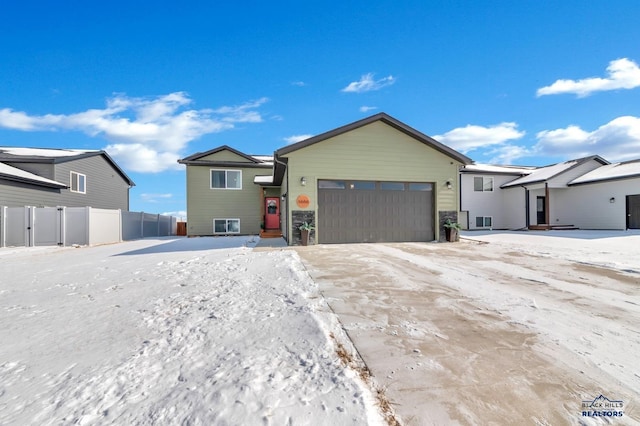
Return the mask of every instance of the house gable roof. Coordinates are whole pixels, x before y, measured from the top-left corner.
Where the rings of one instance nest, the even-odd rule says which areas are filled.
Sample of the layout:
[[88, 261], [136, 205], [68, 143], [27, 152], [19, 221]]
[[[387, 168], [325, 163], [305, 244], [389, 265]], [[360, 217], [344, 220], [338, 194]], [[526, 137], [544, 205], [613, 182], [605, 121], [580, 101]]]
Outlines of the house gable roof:
[[569, 186], [601, 182], [606, 181], [635, 178], [640, 178], [640, 159], [611, 164], [606, 164], [583, 175], [574, 179], [568, 183]]
[[323, 141], [359, 128], [378, 121], [382, 122], [440, 152], [464, 164], [468, 164], [473, 163], [471, 159], [447, 146], [401, 122], [385, 113], [382, 112], [321, 134], [279, 149], [275, 153], [277, 157], [285, 155]]
[[[188, 165], [210, 165], [219, 166], [242, 167], [273, 167], [273, 157], [264, 155], [256, 156], [252, 156], [225, 145], [223, 145], [205, 152], [199, 152], [179, 160], [178, 163]], [[205, 158], [224, 151], [228, 151], [246, 161], [224, 160], [219, 160], [207, 159]]]
[[538, 167], [532, 166], [491, 165], [485, 164], [468, 164], [461, 167], [460, 172], [463, 173], [486, 174], [499, 175], [505, 175], [520, 176], [527, 175], [535, 171]]
[[0, 162], [21, 163], [57, 164], [95, 156], [102, 156], [121, 176], [131, 187], [136, 185], [131, 179], [104, 150], [53, 149], [49, 148], [0, 147]]
[[536, 184], [546, 182], [567, 172], [572, 169], [581, 165], [589, 161], [596, 161], [603, 165], [610, 163], [603, 158], [597, 155], [567, 161], [543, 167], [537, 168], [529, 174], [506, 183], [501, 186], [501, 188], [506, 188], [516, 186]]
[[64, 189], [69, 187], [67, 185], [56, 181], [39, 176], [21, 169], [16, 168], [4, 163], [0, 162], [0, 179], [7, 180], [52, 188]]

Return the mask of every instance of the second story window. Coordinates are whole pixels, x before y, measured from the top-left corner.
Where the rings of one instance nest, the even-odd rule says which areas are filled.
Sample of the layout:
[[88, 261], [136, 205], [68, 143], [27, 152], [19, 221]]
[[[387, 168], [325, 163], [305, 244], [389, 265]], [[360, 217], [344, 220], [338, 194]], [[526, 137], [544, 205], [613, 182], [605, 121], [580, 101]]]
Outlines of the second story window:
[[242, 170], [229, 170], [211, 169], [211, 189], [242, 189]]
[[491, 177], [474, 177], [474, 191], [479, 192], [492, 192], [493, 190], [493, 178]]
[[86, 194], [86, 175], [71, 171], [70, 176], [70, 188], [71, 192]]

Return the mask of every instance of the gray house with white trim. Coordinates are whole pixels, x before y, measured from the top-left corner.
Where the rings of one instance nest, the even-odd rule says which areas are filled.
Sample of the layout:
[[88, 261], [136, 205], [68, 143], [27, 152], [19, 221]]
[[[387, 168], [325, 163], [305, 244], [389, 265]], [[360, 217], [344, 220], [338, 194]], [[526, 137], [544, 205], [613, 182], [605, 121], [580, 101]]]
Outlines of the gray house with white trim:
[[0, 147], [0, 206], [12, 207], [33, 206], [45, 206], [90, 207], [106, 209], [118, 209], [129, 211], [129, 189], [136, 185], [105, 151], [91, 150], [52, 149], [11, 147]]

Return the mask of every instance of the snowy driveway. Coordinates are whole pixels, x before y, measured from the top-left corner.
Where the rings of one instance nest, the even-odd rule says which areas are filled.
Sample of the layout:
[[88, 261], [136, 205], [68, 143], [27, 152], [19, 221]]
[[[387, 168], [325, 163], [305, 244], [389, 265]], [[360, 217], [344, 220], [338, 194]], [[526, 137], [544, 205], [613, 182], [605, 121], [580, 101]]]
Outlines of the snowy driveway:
[[251, 425], [318, 424], [318, 418], [331, 424], [381, 424], [373, 395], [354, 370], [344, 367], [336, 352], [338, 342], [348, 349], [350, 344], [293, 250], [252, 251], [252, 237], [143, 240], [99, 247], [71, 248], [0, 249], [0, 425], [51, 425], [68, 424], [95, 425]]
[[601, 396], [624, 402], [624, 418], [614, 420], [614, 424], [634, 424], [640, 420], [640, 234], [632, 232], [605, 233], [601, 232], [566, 231], [562, 233], [467, 233], [467, 239], [455, 244], [428, 244], [412, 243], [309, 246], [297, 250], [330, 306], [334, 309], [378, 383], [385, 387], [397, 413], [406, 425], [445, 424], [603, 424], [601, 418], [582, 417], [582, 402]]

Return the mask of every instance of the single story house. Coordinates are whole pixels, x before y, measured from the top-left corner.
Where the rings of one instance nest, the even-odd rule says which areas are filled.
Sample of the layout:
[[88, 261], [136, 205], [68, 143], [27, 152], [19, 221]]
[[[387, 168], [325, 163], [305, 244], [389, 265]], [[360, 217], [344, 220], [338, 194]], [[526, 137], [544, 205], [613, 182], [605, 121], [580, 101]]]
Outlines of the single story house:
[[290, 245], [300, 244], [300, 225], [306, 222], [316, 226], [311, 238], [319, 243], [385, 242], [404, 241], [428, 241], [444, 239], [443, 224], [447, 218], [456, 221], [460, 211], [458, 177], [459, 167], [472, 163], [469, 158], [386, 114], [380, 113], [276, 150], [272, 156], [252, 156], [225, 145], [178, 160], [187, 168], [187, 235], [259, 234], [261, 229], [280, 231]]
[[9, 147], [0, 147], [0, 205], [5, 207], [42, 206], [92, 207], [106, 209], [118, 209], [129, 211], [129, 189], [136, 185], [105, 151]]
[[543, 167], [496, 166], [472, 164], [462, 166], [460, 175], [461, 197], [461, 209], [468, 217], [467, 229], [565, 229], [570, 228], [593, 229], [640, 229], [640, 160], [612, 164], [600, 156], [593, 156], [563, 162]]

